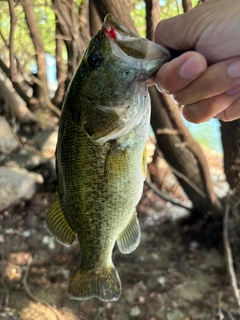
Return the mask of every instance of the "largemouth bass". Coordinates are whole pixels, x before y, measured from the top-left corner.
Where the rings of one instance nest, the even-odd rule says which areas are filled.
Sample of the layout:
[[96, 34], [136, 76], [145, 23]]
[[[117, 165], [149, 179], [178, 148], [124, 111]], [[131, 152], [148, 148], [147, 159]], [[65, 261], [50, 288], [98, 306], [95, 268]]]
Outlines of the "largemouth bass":
[[58, 183], [55, 199], [47, 214], [46, 223], [49, 230], [60, 242], [66, 245], [71, 245], [77, 235], [81, 251], [81, 263], [77, 268], [70, 282], [68, 291], [71, 298], [82, 300], [92, 297], [96, 297], [104, 301], [118, 300], [121, 293], [121, 282], [117, 271], [112, 261], [112, 251], [116, 241], [120, 251], [126, 254], [136, 249], [140, 240], [140, 229], [136, 211], [136, 207], [142, 195], [143, 185], [146, 175], [146, 141], [148, 136], [150, 117], [150, 101], [146, 82], [161, 65], [169, 59], [169, 52], [160, 46], [138, 36], [122, 26], [109, 14], [105, 19], [101, 29], [90, 41], [68, 89], [61, 115], [56, 152], [56, 160]]

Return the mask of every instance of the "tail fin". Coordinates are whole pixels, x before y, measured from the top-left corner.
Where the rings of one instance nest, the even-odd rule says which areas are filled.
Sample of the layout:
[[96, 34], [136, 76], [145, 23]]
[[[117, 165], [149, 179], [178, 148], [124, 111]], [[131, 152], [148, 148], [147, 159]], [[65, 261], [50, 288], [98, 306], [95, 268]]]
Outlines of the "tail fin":
[[116, 268], [112, 265], [111, 267], [107, 268], [97, 268], [89, 270], [85, 270], [80, 267], [77, 268], [70, 282], [68, 290], [69, 297], [73, 299], [82, 300], [88, 299], [92, 297], [96, 297], [103, 301], [115, 301], [119, 299], [122, 290], [121, 286], [121, 282]]

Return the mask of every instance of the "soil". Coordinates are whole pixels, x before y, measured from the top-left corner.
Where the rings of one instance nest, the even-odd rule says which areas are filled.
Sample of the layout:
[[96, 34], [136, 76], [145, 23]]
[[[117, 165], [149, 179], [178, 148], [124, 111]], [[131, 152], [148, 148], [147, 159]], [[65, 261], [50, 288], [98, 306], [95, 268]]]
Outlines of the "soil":
[[[1, 222], [0, 233], [0, 319], [43, 320], [129, 320], [159, 320], [240, 319], [240, 314], [232, 290], [227, 272], [223, 244], [222, 217], [213, 217], [211, 212], [205, 213], [201, 219], [195, 219], [194, 213], [184, 219], [176, 220], [170, 212], [180, 213], [180, 208], [172, 206], [162, 200], [146, 187], [141, 201], [138, 207], [139, 218], [142, 232], [141, 243], [136, 251], [128, 255], [121, 254], [116, 248], [113, 253], [113, 260], [121, 278], [123, 291], [120, 299], [115, 302], [102, 302], [95, 298], [84, 301], [71, 300], [67, 295], [67, 289], [70, 278], [79, 261], [80, 250], [77, 241], [71, 247], [65, 247], [54, 240], [47, 231], [44, 224], [46, 211], [53, 199], [54, 185], [44, 185], [31, 200], [18, 202], [0, 215]], [[240, 273], [240, 261], [238, 254], [240, 245], [237, 236], [239, 225], [235, 217], [231, 217], [231, 244], [233, 248], [235, 273], [239, 279]], [[173, 193], [182, 201], [186, 200], [175, 188]], [[219, 171], [219, 161], [215, 159], [214, 169]]]

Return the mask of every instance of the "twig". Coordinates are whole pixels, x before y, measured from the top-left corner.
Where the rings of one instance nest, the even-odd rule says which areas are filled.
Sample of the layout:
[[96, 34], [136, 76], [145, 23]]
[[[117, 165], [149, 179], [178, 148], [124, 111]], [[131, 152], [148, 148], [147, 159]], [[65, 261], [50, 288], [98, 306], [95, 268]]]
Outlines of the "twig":
[[228, 273], [230, 277], [231, 287], [232, 287], [235, 298], [239, 308], [240, 306], [240, 297], [236, 276], [233, 265], [233, 261], [232, 252], [229, 242], [228, 235], [228, 222], [230, 209], [229, 198], [230, 197], [228, 194], [227, 198], [226, 209], [224, 213], [223, 226], [223, 238], [225, 253], [226, 260]]
[[32, 257], [31, 254], [27, 260], [26, 266], [26, 270], [23, 276], [22, 283], [25, 290], [28, 296], [34, 301], [42, 304], [50, 308], [56, 315], [59, 320], [65, 320], [63, 316], [54, 308], [48, 303], [47, 302], [40, 299], [33, 295], [29, 289], [27, 283], [27, 278], [29, 273], [29, 269], [32, 262]]
[[[169, 163], [168, 165], [172, 172], [179, 178], [183, 180], [194, 190], [204, 199], [206, 199], [207, 196], [206, 193], [202, 190], [193, 182], [184, 174], [180, 172], [172, 166]], [[158, 149], [157, 152], [158, 154], [161, 158], [161, 156]]]
[[173, 204], [188, 210], [191, 210], [192, 208], [192, 206], [190, 205], [186, 205], [176, 199], [174, 199], [164, 193], [155, 187], [154, 184], [147, 180], [145, 180], [146, 185], [152, 190], [153, 190], [155, 194], [156, 194], [163, 199]]
[[230, 312], [229, 310], [224, 307], [220, 306], [220, 309], [223, 311], [229, 316], [230, 320], [236, 320]]
[[219, 320], [224, 320], [224, 316], [222, 310], [220, 306], [220, 303], [218, 303], [218, 312]]

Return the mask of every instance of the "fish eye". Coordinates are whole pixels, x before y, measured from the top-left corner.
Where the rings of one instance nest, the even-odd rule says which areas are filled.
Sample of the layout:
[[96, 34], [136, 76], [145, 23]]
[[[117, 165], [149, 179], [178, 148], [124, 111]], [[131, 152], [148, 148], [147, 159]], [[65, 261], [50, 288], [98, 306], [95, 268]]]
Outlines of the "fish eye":
[[91, 69], [98, 69], [102, 64], [104, 60], [104, 59], [101, 54], [101, 53], [97, 51], [98, 52], [91, 52], [88, 56], [87, 60], [88, 64]]

